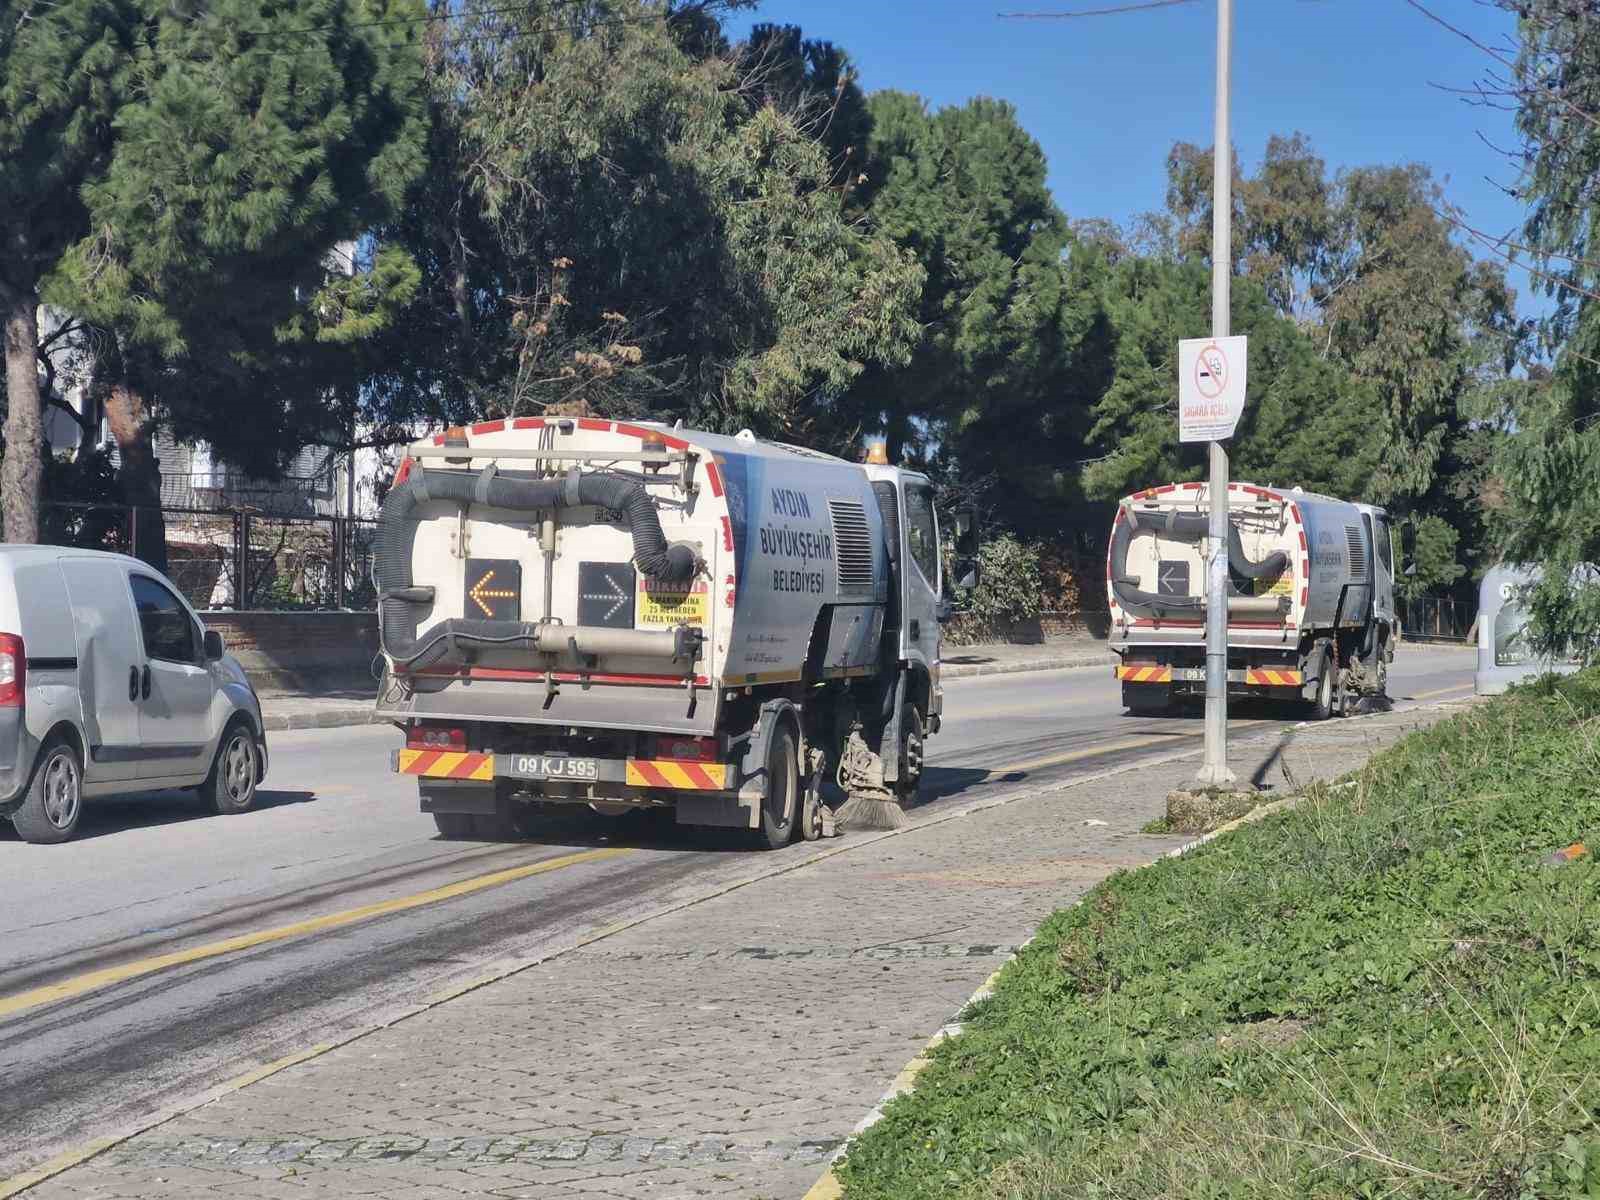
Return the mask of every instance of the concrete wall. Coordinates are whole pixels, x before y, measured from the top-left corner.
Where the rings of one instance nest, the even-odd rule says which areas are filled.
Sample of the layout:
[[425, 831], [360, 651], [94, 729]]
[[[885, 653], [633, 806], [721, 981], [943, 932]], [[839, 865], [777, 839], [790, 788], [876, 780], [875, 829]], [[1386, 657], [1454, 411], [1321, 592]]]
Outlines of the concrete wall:
[[298, 612], [266, 611], [201, 611], [206, 626], [220, 633], [227, 649], [240, 662], [259, 691], [293, 691], [327, 695], [355, 693], [371, 696], [377, 692], [371, 666], [379, 648], [375, 612], [318, 611]]

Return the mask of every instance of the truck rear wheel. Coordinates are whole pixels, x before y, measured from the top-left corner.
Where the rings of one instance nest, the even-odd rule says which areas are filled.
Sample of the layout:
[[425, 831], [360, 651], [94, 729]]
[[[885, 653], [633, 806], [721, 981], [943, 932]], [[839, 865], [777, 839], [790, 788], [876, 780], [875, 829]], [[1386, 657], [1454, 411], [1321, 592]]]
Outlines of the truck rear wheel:
[[786, 721], [781, 721], [772, 732], [767, 755], [767, 789], [762, 804], [757, 840], [759, 847], [767, 849], [779, 849], [789, 844], [795, 835], [800, 799], [797, 743], [792, 728]]

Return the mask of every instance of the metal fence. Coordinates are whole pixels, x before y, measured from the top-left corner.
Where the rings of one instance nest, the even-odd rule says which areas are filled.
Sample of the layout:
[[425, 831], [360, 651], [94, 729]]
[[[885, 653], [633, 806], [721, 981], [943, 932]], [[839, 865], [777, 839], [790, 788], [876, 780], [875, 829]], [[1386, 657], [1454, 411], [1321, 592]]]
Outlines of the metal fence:
[[1396, 603], [1404, 637], [1411, 640], [1465, 641], [1471, 638], [1477, 614], [1476, 603], [1445, 597], [1423, 596], [1407, 600], [1397, 598]]
[[142, 557], [140, 538], [164, 537], [168, 574], [195, 607], [205, 609], [371, 609], [377, 599], [371, 576], [375, 521], [346, 517], [273, 515], [245, 508], [164, 507], [157, 525], [154, 510], [97, 503], [51, 502], [44, 505], [40, 540], [52, 544], [110, 550]]

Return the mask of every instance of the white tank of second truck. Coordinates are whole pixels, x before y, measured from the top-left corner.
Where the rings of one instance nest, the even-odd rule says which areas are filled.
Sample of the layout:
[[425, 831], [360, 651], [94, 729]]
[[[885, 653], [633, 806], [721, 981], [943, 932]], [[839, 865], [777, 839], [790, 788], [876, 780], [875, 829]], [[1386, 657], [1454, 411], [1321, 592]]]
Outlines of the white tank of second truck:
[[[1239, 530], [1242, 549], [1251, 560], [1259, 563], [1278, 550], [1286, 555], [1289, 565], [1278, 577], [1247, 583], [1254, 596], [1284, 596], [1289, 601], [1280, 618], [1232, 613], [1231, 623], [1247, 621], [1283, 624], [1303, 630], [1332, 628], [1337, 610], [1340, 627], [1361, 626], [1370, 585], [1367, 532], [1361, 508], [1351, 502], [1293, 489], [1265, 488], [1241, 482], [1229, 486], [1230, 518]], [[1136, 533], [1129, 545], [1125, 570], [1143, 591], [1200, 597], [1205, 585], [1204, 543], [1164, 538], [1152, 531]], [[1208, 486], [1203, 483], [1185, 483], [1147, 489], [1122, 499], [1121, 509], [1134, 512], [1208, 512]], [[1198, 612], [1159, 622], [1166, 628], [1192, 623], [1203, 629], [1203, 614]], [[1113, 622], [1124, 618], [1108, 579]], [[1138, 619], [1137, 625], [1155, 624], [1151, 619]]]

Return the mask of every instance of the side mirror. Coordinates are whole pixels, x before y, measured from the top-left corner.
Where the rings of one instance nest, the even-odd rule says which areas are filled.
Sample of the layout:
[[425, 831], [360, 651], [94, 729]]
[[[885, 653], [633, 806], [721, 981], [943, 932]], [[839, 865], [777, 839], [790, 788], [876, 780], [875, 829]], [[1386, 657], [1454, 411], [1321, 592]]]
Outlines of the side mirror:
[[[965, 507], [955, 511], [952, 515], [955, 554], [960, 558], [975, 558], [978, 550], [977, 541], [977, 520], [976, 511], [970, 507]], [[957, 573], [958, 577], [962, 574], [958, 569]]]
[[217, 661], [223, 658], [224, 652], [224, 644], [220, 633], [209, 629], [204, 632], [203, 641], [204, 655], [207, 661]]
[[1400, 526], [1402, 558], [1408, 561], [1414, 559], [1415, 555], [1417, 537], [1415, 524], [1408, 520]]

